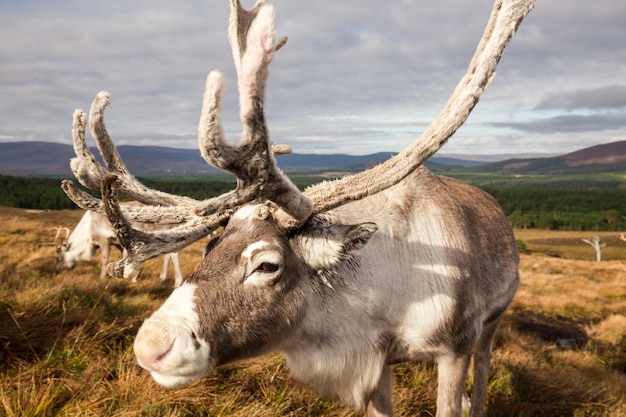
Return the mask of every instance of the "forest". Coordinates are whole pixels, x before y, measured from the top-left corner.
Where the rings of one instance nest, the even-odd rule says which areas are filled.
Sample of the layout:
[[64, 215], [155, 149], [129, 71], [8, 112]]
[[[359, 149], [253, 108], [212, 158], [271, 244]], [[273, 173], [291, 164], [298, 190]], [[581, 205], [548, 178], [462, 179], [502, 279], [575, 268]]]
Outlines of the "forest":
[[[602, 231], [626, 231], [626, 190], [617, 188], [591, 189], [565, 189], [521, 187], [481, 187], [495, 198], [503, 208], [513, 228], [534, 228], [550, 230]], [[0, 175], [0, 205], [17, 208], [50, 210], [77, 209], [72, 201], [67, 198], [60, 186], [61, 180], [54, 178], [32, 178], [4, 176]], [[198, 199], [204, 199], [218, 195], [234, 188], [236, 182], [232, 177], [215, 177], [209, 178], [184, 178], [140, 179], [145, 185], [162, 191], [189, 196]], [[305, 175], [295, 175], [290, 178], [301, 189], [327, 178]]]
[[620, 189], [593, 189], [587, 190], [528, 188], [483, 188], [497, 200], [504, 210], [513, 228], [535, 228], [548, 230], [603, 231], [618, 231], [626, 229], [626, 190]]

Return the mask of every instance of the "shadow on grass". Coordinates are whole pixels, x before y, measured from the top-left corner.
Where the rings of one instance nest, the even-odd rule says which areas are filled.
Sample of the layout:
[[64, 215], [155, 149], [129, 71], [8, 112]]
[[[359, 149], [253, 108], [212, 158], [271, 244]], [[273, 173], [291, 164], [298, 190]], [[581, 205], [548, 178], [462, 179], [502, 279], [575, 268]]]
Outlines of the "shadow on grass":
[[[146, 313], [149, 308], [135, 303], [126, 303], [124, 295], [139, 294], [137, 289], [124, 289], [129, 283], [122, 283], [110, 285], [99, 284], [86, 287], [78, 283], [74, 285], [65, 285], [51, 289], [30, 305], [18, 305], [14, 300], [0, 301], [0, 340], [0, 367], [7, 369], [24, 362], [33, 363], [42, 361], [46, 357], [51, 355], [55, 349], [63, 349], [67, 346], [77, 346], [86, 345], [90, 348], [114, 350], [121, 344], [129, 344], [134, 336]], [[166, 297], [167, 289], [155, 289], [153, 294], [155, 298]]]
[[580, 389], [571, 385], [571, 381], [564, 380], [555, 385], [554, 375], [545, 375], [533, 369], [529, 369], [525, 366], [508, 365], [511, 377], [512, 392], [510, 396], [500, 393], [489, 396], [486, 417], [551, 417], [555, 416], [564, 417], [595, 416], [607, 415], [607, 411], [612, 405], [603, 403], [602, 394], [593, 395], [591, 389]]
[[606, 416], [615, 405], [613, 399], [599, 386], [594, 386], [592, 379], [598, 375], [599, 369], [583, 361], [574, 366], [565, 359], [573, 356], [559, 356], [557, 352], [581, 352], [581, 356], [593, 346], [594, 342], [585, 331], [585, 326], [591, 322], [585, 319], [575, 320], [571, 318], [520, 308], [513, 308], [514, 313], [506, 317], [513, 330], [509, 336], [509, 343], [519, 341], [523, 333], [536, 337], [536, 343], [524, 343], [525, 351], [531, 359], [510, 359], [499, 364], [497, 372], [509, 376], [505, 379], [508, 386], [504, 389], [494, 389], [488, 397], [486, 417], [534, 417], [553, 416], [568, 417], [591, 416]]
[[584, 327], [584, 325], [589, 323], [574, 320], [570, 318], [558, 315], [556, 316], [547, 315], [539, 311], [533, 311], [525, 309], [517, 308], [513, 316], [513, 321], [514, 325], [519, 331], [537, 336], [546, 343], [553, 344], [559, 348], [566, 349], [578, 349], [583, 347], [589, 339]]

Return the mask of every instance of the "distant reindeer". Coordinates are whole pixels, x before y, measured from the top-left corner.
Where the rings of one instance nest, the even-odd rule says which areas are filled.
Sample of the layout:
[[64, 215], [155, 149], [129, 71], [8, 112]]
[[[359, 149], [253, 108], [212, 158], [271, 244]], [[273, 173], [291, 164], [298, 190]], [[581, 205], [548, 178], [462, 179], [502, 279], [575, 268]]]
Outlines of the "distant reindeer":
[[[107, 213], [127, 254], [122, 261], [109, 265], [109, 271], [119, 277], [133, 276], [143, 260], [183, 248], [224, 225], [223, 233], [206, 247], [204, 259], [195, 271], [140, 328], [133, 347], [138, 361], [162, 386], [175, 387], [199, 378], [219, 365], [276, 350], [282, 351], [295, 377], [323, 394], [369, 412], [369, 416], [392, 416], [392, 363], [433, 358], [438, 364], [437, 417], [461, 416], [469, 363], [474, 357], [474, 380], [470, 414], [475, 417], [483, 414], [492, 343], [499, 321], [517, 290], [519, 257], [512, 229], [497, 202], [482, 191], [457, 180], [436, 176], [421, 166], [462, 125], [494, 74], [498, 61], [520, 23], [533, 5], [533, 0], [497, 0], [483, 36], [469, 68], [440, 115], [412, 145], [383, 164], [355, 175], [298, 190], [276, 165], [274, 155], [287, 150], [270, 142], [264, 113], [265, 87], [272, 55], [286, 40], [274, 41], [274, 8], [265, 0], [259, 0], [253, 10], [244, 10], [237, 0], [231, 0], [229, 35], [239, 81], [240, 117], [244, 125], [242, 138], [236, 146], [225, 142], [219, 117], [224, 76], [212, 71], [207, 79], [199, 130], [199, 147], [206, 162], [238, 176], [237, 189], [205, 202], [148, 189], [129, 173], [104, 127], [103, 113], [110, 100], [107, 92], [98, 93], [91, 107], [89, 124], [107, 167], [98, 165], [85, 142], [86, 116], [80, 109], [74, 113], [73, 134], [76, 157], [70, 163], [76, 177], [84, 186], [102, 190], [102, 201], [80, 191], [70, 180], [63, 183], [64, 190], [78, 205]], [[186, 224], [166, 231], [148, 234], [132, 227], [130, 221]], [[119, 206], [118, 193], [148, 205], [139, 209]]]
[[[78, 262], [91, 261], [95, 255], [97, 249], [100, 249], [101, 259], [101, 266], [100, 278], [106, 278], [106, 267], [109, 262], [112, 247], [120, 247], [115, 231], [106, 216], [97, 212], [87, 210], [77, 225], [70, 234], [68, 227], [56, 227], [57, 232], [54, 240], [56, 247], [56, 267], [57, 271], [73, 268]], [[178, 252], [165, 254], [160, 279], [164, 281], [167, 277], [169, 263], [171, 262], [174, 268], [176, 288], [182, 284], [183, 279]], [[65, 238], [57, 245], [57, 240], [60, 235], [61, 231], [65, 231]], [[147, 228], [154, 229], [154, 225], [146, 224]]]

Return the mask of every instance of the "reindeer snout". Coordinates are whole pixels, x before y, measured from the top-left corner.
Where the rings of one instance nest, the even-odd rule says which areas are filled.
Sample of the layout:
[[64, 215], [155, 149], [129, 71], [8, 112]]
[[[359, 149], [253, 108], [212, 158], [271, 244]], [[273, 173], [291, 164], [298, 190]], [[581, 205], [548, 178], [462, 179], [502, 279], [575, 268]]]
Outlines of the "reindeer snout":
[[140, 330], [135, 340], [134, 347], [134, 351], [137, 359], [140, 366], [147, 370], [154, 372], [159, 372], [167, 360], [168, 355], [172, 352], [173, 347], [176, 340], [159, 332], [155, 332], [145, 326], [143, 326]]
[[201, 337], [200, 321], [195, 310], [195, 284], [183, 283], [180, 287], [176, 288], [160, 309], [144, 322], [137, 334], [134, 344], [134, 352], [140, 366], [149, 371], [156, 382], [165, 387], [170, 388], [181, 386], [203, 376], [213, 368], [216, 359], [211, 359], [211, 350], [207, 341]]

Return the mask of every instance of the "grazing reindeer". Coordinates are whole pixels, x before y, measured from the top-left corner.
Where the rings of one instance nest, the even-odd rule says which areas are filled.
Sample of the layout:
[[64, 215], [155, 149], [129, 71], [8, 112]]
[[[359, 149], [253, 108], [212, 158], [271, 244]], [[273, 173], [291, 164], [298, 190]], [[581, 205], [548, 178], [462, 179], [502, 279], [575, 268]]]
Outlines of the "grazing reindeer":
[[[471, 416], [482, 416], [493, 339], [499, 321], [518, 288], [518, 254], [513, 233], [502, 210], [488, 194], [456, 180], [436, 176], [421, 166], [462, 125], [493, 75], [498, 61], [521, 21], [533, 6], [532, 0], [496, 0], [488, 25], [469, 68], [442, 112], [418, 140], [390, 160], [365, 172], [313, 186], [301, 193], [277, 167], [273, 155], [286, 151], [270, 142], [264, 115], [264, 93], [271, 56], [285, 42], [273, 40], [274, 9], [266, 0], [260, 0], [252, 10], [244, 10], [237, 0], [232, 0], [229, 36], [239, 80], [240, 116], [245, 128], [239, 145], [229, 145], [224, 139], [219, 116], [224, 77], [212, 71], [207, 79], [199, 130], [199, 149], [208, 163], [237, 175], [238, 188], [222, 196], [202, 201], [166, 194], [143, 186], [128, 171], [104, 127], [103, 114], [110, 97], [102, 91], [92, 103], [89, 122], [107, 168], [97, 165], [85, 142], [86, 115], [78, 109], [74, 114], [73, 134], [76, 157], [70, 163], [76, 178], [85, 186], [102, 190], [102, 201], [83, 193], [70, 181], [63, 181], [64, 191], [80, 206], [106, 212], [127, 252], [122, 261], [109, 265], [109, 272], [118, 276], [133, 275], [143, 260], [190, 245], [223, 225], [223, 234], [209, 243], [199, 267], [140, 328], [133, 347], [138, 361], [162, 386], [175, 387], [199, 378], [219, 365], [276, 350], [282, 351], [295, 377], [323, 394], [369, 412], [370, 416], [392, 416], [392, 363], [432, 358], [438, 363], [437, 416], [460, 416], [468, 366], [474, 356], [474, 380]], [[149, 234], [133, 228], [129, 220], [185, 224], [167, 231]], [[138, 209], [119, 206], [118, 192], [148, 205]]]
[[[57, 234], [55, 238], [55, 244], [60, 234], [61, 230], [65, 230], [66, 236], [56, 248], [56, 267], [57, 271], [73, 268], [78, 262], [89, 261], [93, 258], [97, 249], [101, 251], [101, 269], [100, 278], [106, 278], [106, 267], [109, 261], [112, 246], [120, 246], [114, 229], [106, 216], [98, 212], [87, 210], [77, 225], [70, 234], [68, 228], [57, 228]], [[161, 280], [166, 280], [169, 263], [173, 264], [175, 275], [175, 287], [181, 286], [183, 280], [178, 252], [164, 254], [163, 266], [160, 276]], [[141, 225], [153, 230], [155, 225]]]

